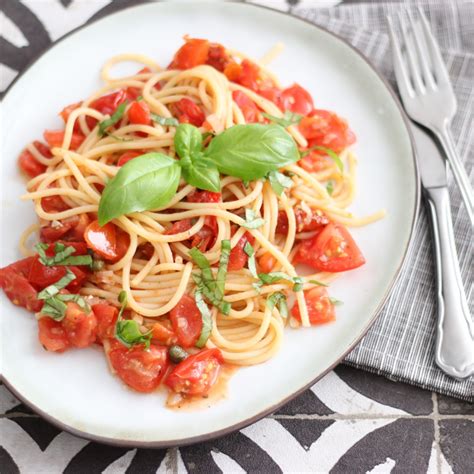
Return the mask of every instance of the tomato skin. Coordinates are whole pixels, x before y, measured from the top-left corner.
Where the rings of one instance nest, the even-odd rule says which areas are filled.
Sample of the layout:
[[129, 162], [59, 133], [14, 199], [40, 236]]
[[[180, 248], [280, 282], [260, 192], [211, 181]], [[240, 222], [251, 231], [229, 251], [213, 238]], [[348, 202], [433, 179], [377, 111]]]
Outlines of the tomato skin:
[[[122, 89], [116, 92], [102, 96], [96, 99], [89, 104], [89, 107], [94, 109], [100, 112], [105, 115], [112, 115], [118, 106], [129, 98], [125, 90]], [[89, 128], [92, 129], [95, 127], [98, 122], [95, 118], [88, 116], [86, 118], [86, 122]], [[136, 99], [133, 96], [132, 99]]]
[[163, 324], [157, 321], [152, 328], [152, 339], [163, 345], [169, 346], [177, 343], [177, 338], [174, 332], [167, 327]]
[[96, 339], [97, 323], [96, 317], [93, 311], [87, 314], [84, 310], [80, 308], [78, 304], [74, 302], [68, 302], [67, 304], [66, 315], [62, 322], [63, 327], [68, 339], [72, 346], [79, 348], [84, 348], [94, 343]]
[[96, 333], [98, 341], [102, 342], [106, 338], [114, 338], [115, 324], [118, 317], [118, 310], [116, 307], [104, 302], [105, 303], [98, 303], [92, 306], [92, 310], [96, 318], [97, 322]]
[[249, 60], [245, 59], [240, 63], [242, 64], [232, 63], [225, 68], [224, 73], [229, 80], [237, 83], [245, 87], [254, 91], [258, 91], [258, 84], [260, 72], [259, 66]]
[[253, 101], [243, 92], [239, 90], [235, 90], [237, 91], [233, 91], [232, 95], [234, 102], [238, 105], [241, 110], [245, 120], [248, 123], [253, 123], [258, 122], [259, 109]]
[[[322, 229], [325, 226], [331, 221], [321, 212], [323, 211], [315, 210], [309, 219], [308, 216], [300, 207], [296, 207], [294, 211], [295, 212], [296, 228], [296, 232], [308, 232]], [[288, 218], [285, 211], [279, 211], [278, 216], [276, 229], [276, 233], [284, 235], [288, 233]]]
[[329, 223], [321, 232], [311, 239], [308, 239], [302, 242], [294, 258], [294, 263], [304, 263], [319, 271], [336, 272], [341, 272], [357, 268], [365, 263], [365, 259], [349, 232], [342, 224]]
[[[323, 286], [319, 286], [303, 292], [307, 306], [309, 318], [311, 325], [315, 325], [322, 324], [336, 320], [335, 312], [335, 308], [329, 297], [327, 290]], [[292, 316], [301, 322], [301, 317], [298, 305], [295, 303], [291, 311]]]
[[213, 67], [221, 72], [223, 72], [226, 66], [232, 61], [230, 57], [223, 46], [217, 43], [210, 43], [208, 53], [207, 59], [205, 63]]
[[187, 201], [194, 203], [214, 203], [221, 202], [221, 197], [222, 197], [221, 193], [201, 190], [195, 190], [187, 195]]
[[338, 153], [356, 141], [356, 136], [349, 128], [347, 121], [332, 112], [326, 110], [316, 109], [310, 113], [308, 117], [304, 117], [299, 124], [299, 128], [304, 137], [308, 140], [308, 147], [319, 146], [323, 146], [329, 148]]
[[117, 162], [117, 166], [121, 167], [129, 161], [137, 157], [138, 156], [140, 156], [144, 153], [141, 151], [127, 151], [122, 154], [119, 158]]
[[294, 113], [300, 114], [304, 116], [308, 114], [312, 111], [314, 107], [312, 98], [308, 91], [299, 85], [295, 83], [290, 87], [283, 90], [281, 96], [281, 106], [283, 110], [288, 110]]
[[128, 116], [130, 123], [134, 124], [149, 125], [152, 123], [150, 113], [150, 108], [145, 102], [141, 101], [140, 102], [135, 101], [131, 105], [128, 111]]
[[137, 391], [145, 393], [151, 392], [157, 388], [166, 372], [169, 365], [167, 351], [165, 347], [152, 344], [147, 351], [143, 345], [137, 345], [129, 349], [124, 346], [114, 345], [112, 349], [109, 353], [109, 359], [112, 366], [123, 381], [132, 388]]
[[195, 345], [201, 333], [202, 327], [202, 317], [194, 299], [189, 295], [185, 294], [170, 312], [170, 318], [174, 332], [177, 336], [179, 344], [184, 347], [191, 347]]
[[57, 282], [61, 278], [66, 275], [66, 268], [63, 266], [45, 266], [40, 262], [38, 257], [35, 257], [33, 260], [28, 277], [28, 281], [39, 291]]
[[[44, 130], [43, 136], [45, 140], [51, 148], [58, 147], [62, 147], [62, 145], [64, 140], [65, 130]], [[69, 147], [72, 150], [77, 150], [84, 140], [85, 136], [80, 132], [73, 132], [72, 134], [71, 141]]]
[[105, 259], [112, 262], [118, 261], [124, 256], [128, 249], [129, 243], [129, 235], [125, 232], [118, 228], [113, 223], [108, 223], [104, 226], [100, 226], [96, 219], [89, 224], [85, 230], [84, 235], [85, 240], [90, 248]]
[[228, 269], [230, 271], [236, 271], [240, 270], [246, 266], [248, 260], [248, 257], [244, 250], [245, 245], [248, 241], [252, 246], [255, 240], [255, 239], [250, 233], [246, 232], [238, 242], [231, 250], [229, 258]]
[[27, 175], [28, 177], [33, 178], [45, 172], [46, 166], [41, 163], [39, 163], [31, 153], [30, 151], [25, 149], [21, 153], [18, 158], [18, 165], [21, 171]]
[[39, 312], [43, 305], [43, 301], [37, 299], [37, 291], [27, 279], [29, 273], [35, 257], [28, 257], [0, 269], [0, 286], [13, 304], [23, 307], [32, 312]]
[[217, 220], [215, 216], [206, 216], [205, 219], [204, 224], [200, 230], [192, 237], [191, 243], [191, 247], [198, 247], [202, 252], [206, 252], [210, 248], [214, 246], [218, 231]]
[[60, 195], [55, 195], [51, 196], [48, 196], [41, 199], [41, 205], [44, 211], [49, 213], [53, 213], [60, 212], [70, 209], [70, 208], [63, 200]]
[[167, 235], [172, 235], [180, 233], [185, 232], [191, 228], [192, 227], [191, 220], [189, 219], [182, 219], [184, 220], [174, 222], [170, 228], [165, 231], [166, 236]]
[[195, 102], [187, 98], [183, 98], [178, 101], [170, 104], [169, 108], [173, 116], [174, 116], [178, 119], [180, 123], [189, 123], [197, 127], [201, 127], [205, 120], [205, 114], [201, 109]]
[[206, 63], [210, 46], [209, 41], [204, 39], [192, 38], [186, 38], [185, 43], [175, 54], [173, 60], [167, 69], [189, 69]]
[[224, 361], [220, 350], [215, 348], [213, 349], [207, 349], [190, 356], [173, 368], [166, 378], [164, 383], [174, 391], [186, 395], [194, 396], [199, 395], [206, 395], [218, 377], [221, 365]]
[[38, 320], [38, 333], [39, 341], [46, 350], [59, 353], [63, 352], [70, 347], [70, 343], [66, 333], [61, 323], [45, 316]]
[[267, 273], [271, 272], [273, 269], [276, 263], [276, 259], [271, 253], [267, 252], [260, 257], [259, 256], [258, 263], [259, 267], [262, 272]]

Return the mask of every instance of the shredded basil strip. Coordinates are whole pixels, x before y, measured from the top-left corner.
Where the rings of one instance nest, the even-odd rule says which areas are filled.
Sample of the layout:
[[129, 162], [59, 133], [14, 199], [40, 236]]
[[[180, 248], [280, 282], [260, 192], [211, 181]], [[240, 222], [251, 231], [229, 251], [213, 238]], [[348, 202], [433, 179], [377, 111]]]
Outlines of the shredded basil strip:
[[263, 116], [272, 122], [277, 124], [285, 128], [290, 127], [288, 126], [299, 124], [303, 117], [303, 115], [294, 113], [287, 110], [282, 117], [277, 117], [273, 115], [263, 112], [262, 115]]
[[256, 229], [262, 226], [265, 222], [263, 218], [256, 214], [254, 210], [246, 208], [245, 211], [245, 221], [243, 225], [241, 226], [250, 229]]
[[38, 252], [40, 261], [43, 265], [48, 266], [82, 265], [90, 266], [93, 262], [91, 255], [79, 255], [75, 256], [71, 255], [75, 252], [75, 248], [71, 246], [65, 246], [64, 244], [57, 242], [54, 247], [55, 256], [49, 257], [46, 255], [45, 250], [49, 247], [47, 244], [39, 243], [35, 247]]
[[248, 267], [250, 272], [254, 278], [258, 278], [257, 270], [256, 269], [255, 252], [253, 246], [247, 241], [244, 247], [244, 252], [247, 254], [248, 258]]
[[209, 337], [212, 330], [212, 317], [209, 309], [203, 298], [202, 292], [198, 290], [194, 294], [196, 304], [201, 314], [202, 320], [202, 327], [201, 332], [199, 338], [196, 343], [196, 347], [200, 348], [204, 347]]
[[162, 126], [172, 126], [176, 127], [179, 126], [179, 122], [176, 118], [172, 117], [166, 117], [153, 113], [150, 114], [150, 115], [153, 121], [157, 123]]
[[330, 286], [326, 284], [317, 280], [310, 280], [307, 282], [320, 286], [327, 287]]
[[76, 279], [76, 277], [73, 272], [66, 268], [66, 275], [64, 276], [54, 284], [50, 285], [37, 294], [37, 298], [45, 300], [58, 294], [60, 290], [64, 288], [71, 282]]
[[114, 125], [121, 120], [124, 114], [127, 104], [127, 100], [118, 106], [110, 118], [104, 120], [99, 123], [98, 135], [102, 137], [107, 134], [106, 129]]
[[57, 321], [61, 321], [65, 316], [67, 307], [66, 303], [61, 300], [60, 298], [56, 297], [52, 297], [45, 300], [44, 304], [41, 310], [41, 313], [47, 315], [53, 319]]
[[258, 273], [258, 277], [263, 284], [272, 284], [282, 280], [288, 281], [294, 283], [293, 291], [301, 291], [303, 288], [303, 283], [304, 283], [302, 278], [298, 276], [296, 277], [292, 277], [287, 274], [283, 272], [271, 272], [269, 273]]
[[291, 187], [293, 183], [292, 179], [277, 171], [272, 171], [268, 174], [267, 178], [274, 192], [279, 196], [283, 193], [284, 189]]
[[219, 298], [223, 299], [225, 291], [225, 280], [227, 273], [228, 264], [231, 250], [231, 245], [229, 240], [222, 240], [221, 245], [221, 253], [217, 275], [216, 280], [216, 288]]
[[329, 181], [326, 186], [326, 189], [329, 195], [331, 196], [334, 190], [334, 186], [332, 181]]
[[229, 314], [231, 307], [229, 302], [219, 299], [214, 291], [209, 288], [204, 282], [201, 275], [197, 274], [192, 274], [192, 277], [198, 289], [202, 292], [204, 297], [214, 306], [217, 307], [222, 314], [227, 315]]
[[339, 306], [344, 304], [343, 301], [337, 299], [332, 297], [329, 297], [330, 302], [335, 306]]
[[280, 292], [275, 292], [270, 295], [267, 299], [267, 305], [272, 311], [276, 305], [280, 313], [283, 318], [287, 318], [289, 314], [286, 300], [286, 296]]
[[216, 283], [208, 260], [200, 250], [196, 248], [192, 248], [189, 253], [193, 260], [200, 269], [201, 270], [202, 280], [203, 284], [207, 286], [212, 292], [216, 292]]

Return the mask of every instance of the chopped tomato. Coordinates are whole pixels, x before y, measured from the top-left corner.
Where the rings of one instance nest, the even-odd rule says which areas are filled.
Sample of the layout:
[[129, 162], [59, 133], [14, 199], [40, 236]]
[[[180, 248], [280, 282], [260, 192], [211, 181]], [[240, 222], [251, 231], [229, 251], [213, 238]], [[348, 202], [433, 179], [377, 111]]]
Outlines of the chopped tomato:
[[143, 151], [125, 151], [127, 152], [121, 154], [117, 162], [117, 166], [122, 166], [126, 163], [127, 163], [131, 160], [132, 160], [138, 156], [143, 155]]
[[238, 105], [241, 110], [245, 120], [247, 123], [251, 123], [258, 122], [258, 116], [259, 112], [258, 108], [254, 102], [243, 92], [239, 90], [237, 90], [232, 93], [233, 101]]
[[238, 242], [231, 250], [229, 259], [228, 268], [229, 271], [235, 271], [240, 270], [246, 266], [248, 259], [248, 255], [245, 253], [244, 248], [247, 242], [253, 245], [255, 239], [250, 233], [246, 232]]
[[84, 241], [84, 232], [89, 222], [88, 214], [82, 214], [79, 216], [73, 216], [63, 220], [58, 224], [56, 223], [52, 223], [46, 226], [42, 226], [40, 230], [40, 240], [47, 243], [54, 242], [60, 239], [70, 241]]
[[[100, 112], [105, 115], [112, 115], [120, 104], [124, 102], [129, 98], [126, 91], [121, 89], [119, 91], [99, 97], [89, 104], [89, 107], [94, 109]], [[94, 118], [89, 116], [86, 119], [87, 124], [90, 129], [94, 128], [98, 121]]]
[[36, 290], [27, 279], [35, 257], [28, 257], [0, 269], [0, 286], [2, 287], [10, 301], [16, 305], [24, 307], [30, 311], [37, 312], [42, 308], [43, 301], [37, 299], [37, 292]]
[[213, 67], [221, 72], [223, 72], [226, 66], [232, 61], [230, 57], [223, 46], [217, 43], [210, 43], [208, 53], [207, 59], [205, 63]]
[[348, 146], [352, 144], [356, 141], [356, 135], [349, 129], [348, 122], [331, 111], [315, 109], [310, 113], [308, 117], [304, 117], [299, 124], [299, 128], [304, 137], [308, 140], [308, 146], [323, 146], [329, 148], [338, 153]]
[[151, 344], [149, 349], [146, 349], [144, 345], [137, 345], [129, 349], [124, 346], [115, 345], [109, 353], [109, 359], [112, 366], [122, 380], [124, 382], [135, 390], [141, 392], [150, 392], [157, 388], [166, 372], [169, 364], [168, 362], [167, 349], [161, 346]]
[[281, 108], [281, 99], [282, 91], [276, 87], [273, 87], [270, 86], [266, 87], [260, 87], [258, 91], [258, 94], [274, 103], [276, 105], [280, 108]]
[[91, 311], [87, 314], [76, 302], [68, 302], [67, 304], [66, 315], [62, 322], [62, 325], [69, 341], [74, 347], [83, 348], [88, 346], [94, 343], [96, 339], [97, 321], [95, 314]]
[[164, 383], [174, 391], [186, 395], [206, 395], [218, 377], [221, 365], [224, 361], [220, 350], [215, 348], [213, 349], [206, 349], [188, 357], [177, 365], [168, 375]]
[[87, 255], [88, 253], [87, 245], [83, 242], [79, 242], [65, 241], [58, 240], [57, 242], [53, 243], [50, 244], [48, 248], [45, 252], [47, 256], [51, 256], [55, 255], [54, 246], [55, 248], [55, 243], [60, 243], [66, 246], [73, 247], [75, 251], [72, 255]]
[[173, 331], [160, 322], [155, 322], [152, 327], [152, 339], [164, 345], [169, 346], [177, 342], [177, 338]]
[[56, 321], [49, 317], [43, 317], [38, 320], [38, 329], [39, 331], [38, 336], [40, 342], [46, 350], [56, 352], [63, 352], [71, 346], [65, 330], [64, 329], [61, 322]]
[[197, 247], [203, 252], [205, 252], [215, 244], [215, 240], [217, 236], [218, 230], [217, 220], [215, 216], [206, 216], [204, 225], [193, 237], [191, 243], [191, 247]]
[[245, 59], [239, 64], [235, 63], [231, 63], [225, 68], [224, 73], [229, 80], [237, 83], [254, 91], [258, 91], [258, 84], [260, 69], [257, 65], [249, 60]]
[[288, 110], [294, 113], [300, 114], [305, 116], [310, 113], [314, 109], [313, 100], [310, 94], [304, 88], [297, 84], [295, 84], [288, 88], [284, 89], [281, 95], [281, 106], [283, 110]]
[[44, 211], [50, 213], [61, 212], [71, 208], [63, 201], [60, 195], [54, 195], [46, 197], [41, 199], [41, 205]]
[[30, 151], [25, 149], [21, 153], [18, 158], [18, 164], [22, 172], [24, 172], [28, 177], [33, 178], [45, 172], [46, 166], [39, 162], [35, 158]]
[[130, 123], [134, 124], [149, 125], [151, 124], [150, 107], [143, 101], [138, 101], [133, 102], [128, 110], [128, 116]]
[[311, 173], [318, 172], [322, 170], [326, 166], [327, 162], [327, 158], [324, 152], [317, 150], [312, 150], [298, 161], [298, 165], [305, 170]]
[[82, 265], [82, 269], [78, 266], [68, 266], [69, 270], [75, 275], [75, 280], [69, 283], [66, 289], [73, 293], [78, 293], [87, 277], [87, 271], [83, 269], [87, 268]]
[[171, 311], [170, 314], [170, 319], [175, 333], [177, 334], [178, 342], [182, 347], [191, 347], [195, 345], [201, 333], [202, 327], [202, 317], [193, 297], [185, 294]]
[[205, 114], [197, 104], [190, 99], [186, 98], [183, 98], [178, 101], [170, 104], [169, 108], [173, 116], [174, 116], [178, 119], [180, 123], [189, 123], [198, 127], [202, 126], [205, 120]]
[[206, 63], [210, 46], [209, 41], [204, 39], [190, 38], [185, 38], [185, 43], [176, 53], [168, 69], [189, 69]]
[[[318, 210], [314, 211], [311, 215], [309, 215], [299, 207], [296, 207], [294, 211], [295, 212], [296, 228], [296, 232], [308, 232], [318, 230], [322, 228], [330, 222], [326, 215], [322, 211]], [[276, 234], [288, 234], [288, 218], [285, 211], [279, 211], [278, 216], [276, 230]]]
[[[75, 221], [74, 225], [71, 229], [66, 235], [66, 240], [71, 241], [84, 241], [84, 234], [86, 229], [89, 224], [90, 220], [87, 214], [80, 214]], [[69, 218], [73, 220], [73, 217]], [[64, 223], [67, 219], [63, 221]]]
[[[63, 120], [65, 124], [66, 124], [68, 120], [71, 113], [82, 105], [82, 102], [78, 102], [69, 105], [64, 108], [59, 114]], [[74, 131], [79, 132], [81, 131], [79, 122], [76, 120], [74, 124]]]
[[365, 263], [365, 259], [348, 231], [343, 225], [334, 223], [329, 223], [321, 232], [311, 239], [304, 240], [300, 245], [294, 259], [294, 263], [303, 263], [308, 265], [319, 271], [336, 272], [340, 272], [350, 270], [359, 267]]
[[[308, 311], [309, 320], [312, 325], [322, 324], [335, 320], [335, 308], [329, 297], [327, 290], [323, 287], [319, 286], [310, 290], [304, 291], [304, 295]], [[291, 311], [293, 317], [301, 322], [301, 317], [298, 305], [296, 302]]]
[[276, 263], [276, 259], [271, 253], [267, 252], [266, 251], [258, 260], [258, 264], [261, 271], [265, 273], [268, 273], [272, 271]]
[[216, 203], [221, 201], [221, 193], [201, 190], [196, 190], [187, 195], [187, 201], [194, 203]]
[[165, 231], [166, 236], [167, 235], [172, 235], [180, 233], [185, 232], [190, 229], [192, 225], [190, 219], [185, 219], [183, 220], [174, 222], [170, 228]]
[[105, 303], [99, 303], [92, 305], [92, 309], [96, 318], [97, 322], [96, 334], [99, 341], [103, 341], [105, 339], [114, 337], [115, 326], [118, 316], [118, 310], [116, 307], [104, 302]]
[[110, 222], [103, 226], [99, 225], [97, 220], [93, 220], [87, 227], [84, 233], [84, 237], [89, 247], [95, 252], [111, 262], [115, 262], [123, 258], [129, 247], [129, 235]]
[[[44, 138], [48, 144], [51, 148], [56, 147], [62, 147], [64, 139], [65, 131], [63, 130], [45, 130], [43, 134]], [[72, 150], [76, 150], [81, 145], [85, 138], [85, 136], [80, 132], [74, 132], [73, 131], [69, 148]]]

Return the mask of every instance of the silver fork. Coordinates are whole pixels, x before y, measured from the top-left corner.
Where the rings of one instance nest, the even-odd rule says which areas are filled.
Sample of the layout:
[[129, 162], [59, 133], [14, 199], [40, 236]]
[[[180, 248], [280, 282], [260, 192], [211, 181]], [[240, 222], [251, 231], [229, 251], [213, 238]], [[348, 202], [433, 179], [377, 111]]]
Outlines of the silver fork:
[[[457, 153], [450, 129], [450, 123], [456, 112], [457, 104], [448, 73], [436, 41], [430, 30], [428, 21], [422, 9], [418, 7], [420, 21], [416, 23], [410, 10], [406, 10], [409, 26], [409, 30], [401, 13], [397, 12], [403, 41], [402, 46], [397, 38], [391, 17], [387, 17], [391, 42], [393, 48], [395, 73], [400, 94], [406, 111], [410, 118], [431, 130], [438, 138], [443, 148], [460, 191], [471, 222], [471, 228], [474, 224], [474, 195], [467, 174]], [[401, 54], [404, 49], [406, 58]]]

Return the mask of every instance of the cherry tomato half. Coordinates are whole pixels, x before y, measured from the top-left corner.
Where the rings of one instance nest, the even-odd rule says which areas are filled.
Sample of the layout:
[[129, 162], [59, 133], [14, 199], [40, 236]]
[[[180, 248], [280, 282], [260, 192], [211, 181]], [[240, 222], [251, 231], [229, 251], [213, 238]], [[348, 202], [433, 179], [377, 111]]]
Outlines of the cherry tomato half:
[[305, 115], [309, 114], [313, 109], [313, 100], [309, 92], [298, 84], [294, 84], [294, 85], [290, 87], [283, 90], [281, 96], [281, 106], [283, 110], [288, 110], [294, 113]]
[[173, 60], [167, 69], [189, 69], [206, 63], [210, 46], [209, 41], [204, 39], [192, 38], [186, 38], [185, 43], [175, 54]]
[[248, 255], [245, 253], [244, 248], [247, 242], [253, 245], [255, 239], [250, 233], [246, 232], [238, 242], [231, 250], [229, 258], [228, 269], [230, 271], [237, 271], [243, 269], [247, 263], [248, 259]]
[[177, 336], [179, 344], [184, 347], [191, 347], [195, 345], [201, 333], [202, 327], [202, 317], [194, 299], [189, 295], [185, 294], [170, 312], [170, 318], [174, 331]]
[[173, 116], [174, 116], [178, 119], [180, 123], [189, 123], [197, 127], [201, 127], [205, 120], [205, 114], [197, 104], [190, 99], [186, 98], [183, 98], [178, 101], [170, 104], [169, 108]]
[[92, 250], [111, 262], [115, 262], [124, 257], [129, 245], [129, 235], [125, 232], [118, 228], [113, 223], [108, 223], [104, 226], [100, 226], [97, 220], [90, 223], [85, 230], [84, 237], [88, 245]]
[[[326, 323], [335, 320], [335, 308], [329, 297], [327, 290], [323, 287], [319, 286], [303, 292], [307, 306], [309, 319], [311, 324], [314, 325]], [[291, 311], [293, 317], [294, 317], [301, 322], [301, 317], [298, 305], [295, 302], [295, 304]]]

